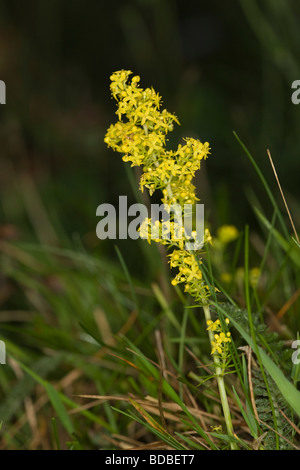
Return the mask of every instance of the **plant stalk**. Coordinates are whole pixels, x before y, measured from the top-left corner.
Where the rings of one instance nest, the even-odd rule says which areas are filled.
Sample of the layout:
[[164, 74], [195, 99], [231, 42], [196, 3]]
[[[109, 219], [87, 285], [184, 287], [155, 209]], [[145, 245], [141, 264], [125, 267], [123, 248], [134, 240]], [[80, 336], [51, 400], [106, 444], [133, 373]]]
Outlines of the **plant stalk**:
[[[213, 354], [213, 358], [215, 366], [215, 371], [221, 402], [225, 421], [228, 435], [231, 437], [234, 437], [234, 433], [233, 428], [230, 411], [227, 395], [225, 387], [224, 376], [223, 372], [218, 356], [215, 354]], [[206, 322], [211, 320], [210, 310], [208, 305], [204, 305], [203, 308]], [[211, 345], [215, 337], [214, 336], [212, 330], [208, 330], [209, 338]], [[235, 442], [230, 442], [231, 450], [238, 450], [237, 446]]]

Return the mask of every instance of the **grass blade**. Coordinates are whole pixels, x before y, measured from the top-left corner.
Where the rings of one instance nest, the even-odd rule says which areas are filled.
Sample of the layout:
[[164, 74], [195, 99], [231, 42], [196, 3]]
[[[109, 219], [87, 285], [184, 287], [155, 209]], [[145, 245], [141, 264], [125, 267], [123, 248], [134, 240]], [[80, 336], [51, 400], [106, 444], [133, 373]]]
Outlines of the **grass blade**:
[[59, 393], [50, 383], [40, 377], [29, 368], [20, 362], [15, 359], [22, 369], [30, 375], [39, 383], [44, 387], [52, 404], [52, 405], [56, 412], [62, 424], [68, 433], [71, 435], [75, 432], [72, 422], [64, 406]]

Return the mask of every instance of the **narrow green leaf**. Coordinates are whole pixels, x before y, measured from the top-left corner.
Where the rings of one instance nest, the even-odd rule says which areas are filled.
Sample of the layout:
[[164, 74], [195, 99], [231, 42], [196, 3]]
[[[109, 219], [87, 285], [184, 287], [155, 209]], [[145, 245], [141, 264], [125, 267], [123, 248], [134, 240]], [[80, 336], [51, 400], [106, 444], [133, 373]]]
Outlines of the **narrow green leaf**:
[[60, 420], [62, 424], [66, 430], [71, 436], [75, 431], [72, 422], [61, 400], [60, 395], [57, 391], [51, 384], [40, 377], [29, 368], [20, 362], [16, 361], [24, 371], [30, 375], [39, 383], [44, 387], [52, 404], [53, 407], [57, 413]]
[[283, 250], [288, 254], [290, 258], [297, 266], [298, 267], [300, 267], [300, 252], [297, 248], [297, 245], [292, 244], [292, 240], [293, 241], [297, 243], [294, 239], [291, 238], [291, 243], [290, 243], [273, 227], [272, 223], [268, 221], [260, 211], [256, 208], [254, 208], [255, 211], [257, 215], [267, 229], [268, 231], [272, 231], [274, 237]]
[[262, 172], [257, 164], [255, 160], [245, 145], [241, 140], [236, 133], [237, 132], [233, 132], [234, 135], [237, 140], [247, 156], [251, 162], [260, 179], [271, 202], [274, 208], [282, 227], [283, 232], [284, 232], [286, 237], [288, 237], [288, 232], [287, 228], [275, 199], [269, 186]]
[[125, 262], [125, 261], [118, 247], [116, 246], [115, 245], [115, 249], [121, 265], [123, 269], [125, 275], [127, 279], [130, 289], [133, 302], [137, 311], [139, 312], [139, 310], [140, 310], [138, 301], [130, 274]]
[[[298, 416], [300, 416], [300, 393], [294, 386], [285, 376], [281, 370], [278, 367], [260, 347], [258, 346], [259, 353], [263, 364], [265, 368], [276, 384], [282, 395], [288, 403]], [[244, 330], [234, 319], [229, 313], [224, 311], [224, 312], [230, 320], [233, 325], [239, 332], [253, 350], [255, 350], [255, 345], [252, 339]], [[219, 305], [218, 308], [222, 309]]]
[[248, 413], [246, 413], [243, 407], [239, 397], [233, 385], [233, 391], [238, 405], [242, 415], [251, 432], [252, 436], [256, 439], [258, 438], [257, 427], [257, 423], [251, 411], [248, 408]]

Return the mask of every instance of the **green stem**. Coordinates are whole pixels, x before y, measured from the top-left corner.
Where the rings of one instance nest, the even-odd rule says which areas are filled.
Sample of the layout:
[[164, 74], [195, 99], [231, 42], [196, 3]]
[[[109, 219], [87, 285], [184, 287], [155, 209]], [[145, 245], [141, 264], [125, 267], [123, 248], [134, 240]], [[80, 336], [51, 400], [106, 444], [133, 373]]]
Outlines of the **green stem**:
[[[223, 370], [220, 364], [219, 357], [215, 354], [213, 354], [213, 358], [215, 366], [216, 375], [222, 407], [225, 421], [228, 434], [230, 437], [234, 437], [234, 433], [233, 428], [229, 406], [225, 386]], [[211, 316], [209, 306], [205, 305], [203, 307], [206, 322], [211, 320]], [[209, 338], [211, 345], [215, 337], [214, 336], [212, 330], [208, 330]], [[237, 446], [235, 442], [230, 442], [231, 450], [238, 450]]]

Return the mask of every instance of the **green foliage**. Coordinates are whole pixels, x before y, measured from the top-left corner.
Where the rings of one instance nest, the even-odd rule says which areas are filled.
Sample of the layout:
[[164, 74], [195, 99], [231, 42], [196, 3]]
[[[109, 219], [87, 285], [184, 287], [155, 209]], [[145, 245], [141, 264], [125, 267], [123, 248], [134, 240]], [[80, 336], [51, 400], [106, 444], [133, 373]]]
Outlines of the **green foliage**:
[[272, 403], [274, 408], [276, 424], [274, 430], [274, 418], [270, 404], [270, 397], [267, 391], [265, 381], [258, 367], [253, 367], [252, 372], [253, 388], [255, 399], [256, 410], [261, 421], [261, 427], [265, 434], [262, 442], [266, 450], [272, 450], [276, 449], [281, 450], [293, 450], [291, 443], [293, 440], [293, 430], [288, 420], [293, 421], [293, 414], [291, 408], [286, 401], [284, 397], [270, 376], [267, 374], [268, 387], [271, 397]]
[[[281, 369], [285, 370], [290, 375], [292, 368], [292, 352], [291, 348], [285, 346], [285, 342], [279, 335], [277, 332], [271, 331], [266, 324], [261, 322], [261, 318], [258, 312], [254, 312], [252, 316], [255, 335], [256, 340], [256, 344], [266, 351]], [[233, 318], [244, 330], [250, 337], [251, 334], [251, 329], [250, 327], [248, 313], [246, 309], [241, 309], [231, 304], [227, 303], [222, 305], [222, 310]]]
[[[256, 408], [261, 424], [262, 429], [265, 433], [262, 441], [267, 451], [278, 447], [281, 450], [289, 450], [292, 448], [290, 443], [293, 438], [293, 430], [288, 420], [293, 421], [293, 413], [291, 407], [268, 372], [263, 373], [257, 362], [251, 365], [252, 382]], [[260, 321], [259, 316], [254, 314], [253, 320], [256, 344], [266, 351], [286, 373], [290, 375], [292, 370], [291, 349], [286, 347], [284, 341], [280, 339], [278, 334], [269, 330], [267, 326]], [[248, 312], [229, 304], [223, 306], [224, 311], [229, 315], [250, 335], [251, 331], [249, 323]], [[275, 427], [275, 431], [271, 430]]]

